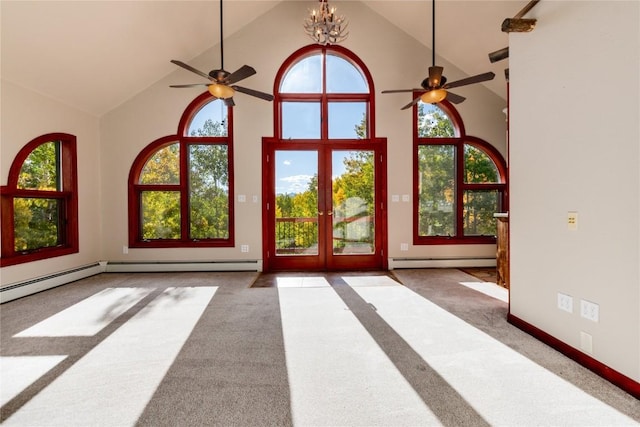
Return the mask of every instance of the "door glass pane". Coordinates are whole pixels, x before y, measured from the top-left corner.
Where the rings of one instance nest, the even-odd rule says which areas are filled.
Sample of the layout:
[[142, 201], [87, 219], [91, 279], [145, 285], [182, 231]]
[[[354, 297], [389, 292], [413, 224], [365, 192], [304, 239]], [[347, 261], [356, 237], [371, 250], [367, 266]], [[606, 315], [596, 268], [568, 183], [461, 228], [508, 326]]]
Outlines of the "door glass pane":
[[287, 72], [281, 84], [280, 93], [322, 93], [322, 72], [321, 61], [322, 57], [319, 53], [314, 55], [303, 59], [291, 67]]
[[224, 145], [189, 144], [189, 185], [190, 239], [229, 239], [229, 185], [228, 162], [228, 147]]
[[493, 215], [497, 212], [501, 212], [501, 206], [499, 206], [499, 192], [496, 190], [485, 191], [479, 190], [469, 190], [464, 192], [463, 198], [464, 204], [463, 212], [464, 236], [496, 236], [497, 230], [497, 223]]
[[367, 82], [359, 70], [348, 61], [336, 55], [329, 54], [326, 56], [327, 64], [326, 63], [327, 71], [327, 93], [366, 93], [369, 91]]
[[320, 103], [316, 102], [284, 102], [281, 104], [282, 112], [282, 135], [283, 139], [320, 139]]
[[144, 191], [141, 198], [142, 236], [142, 240], [163, 239], [180, 239], [180, 193], [177, 191]]
[[276, 256], [289, 255], [318, 255], [318, 155], [316, 151], [306, 151], [282, 150], [275, 153], [276, 204], [275, 209], [275, 247]]
[[17, 252], [28, 251], [43, 248], [56, 246], [62, 243], [60, 240], [59, 214], [61, 201], [57, 199], [35, 198], [14, 198], [14, 250]]
[[419, 193], [418, 222], [418, 235], [423, 236], [444, 236], [455, 235], [455, 158], [453, 145], [421, 145], [418, 149], [418, 189]]
[[331, 102], [328, 104], [329, 118], [329, 138], [334, 139], [363, 139], [367, 137], [367, 104], [364, 102]]
[[375, 181], [374, 151], [356, 150], [347, 151], [337, 150], [332, 153], [332, 179], [333, 255], [364, 254], [372, 254], [375, 250]]

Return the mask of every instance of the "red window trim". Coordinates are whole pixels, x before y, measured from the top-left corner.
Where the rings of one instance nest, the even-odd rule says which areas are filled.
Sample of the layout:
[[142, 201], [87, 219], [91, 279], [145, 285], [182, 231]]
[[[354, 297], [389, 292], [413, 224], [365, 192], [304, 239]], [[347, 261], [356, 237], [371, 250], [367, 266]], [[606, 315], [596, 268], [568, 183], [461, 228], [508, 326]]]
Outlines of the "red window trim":
[[[75, 135], [63, 133], [50, 133], [36, 137], [28, 143], [18, 152], [11, 165], [6, 186], [0, 187], [0, 201], [2, 217], [1, 221], [2, 235], [0, 265], [2, 267], [51, 258], [79, 252], [78, 217], [77, 160], [77, 144]], [[26, 252], [15, 252], [14, 199], [22, 197], [47, 198], [62, 200], [62, 207], [61, 220], [63, 227], [61, 235], [62, 242], [59, 246], [41, 248]], [[61, 191], [31, 190], [18, 188], [19, 175], [24, 162], [35, 148], [50, 141], [59, 141], [61, 148], [61, 161], [62, 187]]]
[[[451, 103], [445, 100], [437, 105], [450, 117], [454, 128], [455, 137], [422, 138], [418, 137], [418, 104], [413, 105], [413, 245], [449, 245], [472, 244], [493, 244], [497, 241], [495, 236], [465, 236], [463, 224], [463, 196], [465, 190], [498, 190], [501, 198], [502, 211], [508, 210], [507, 174], [507, 167], [504, 158], [494, 146], [478, 137], [467, 135], [461, 116]], [[420, 236], [418, 212], [419, 207], [418, 156], [418, 148], [423, 145], [434, 145], [438, 144], [455, 146], [456, 176], [456, 236]], [[471, 145], [485, 152], [493, 161], [497, 167], [500, 178], [500, 183], [464, 183], [464, 145]], [[416, 92], [412, 96], [417, 97], [420, 93]]]
[[[233, 129], [233, 108], [228, 106], [227, 125], [227, 137], [194, 137], [188, 136], [188, 126], [194, 117], [204, 105], [213, 100], [209, 92], [205, 92], [193, 100], [186, 108], [179, 122], [177, 134], [159, 138], [143, 148], [134, 161], [131, 167], [128, 179], [128, 195], [129, 247], [136, 248], [173, 248], [196, 247], [231, 247], [235, 246], [234, 207]], [[229, 237], [225, 239], [190, 239], [187, 234], [189, 226], [189, 217], [188, 192], [187, 146], [198, 143], [211, 144], [219, 144], [224, 143], [228, 149], [229, 199]], [[141, 192], [150, 190], [161, 190], [181, 192], [181, 231], [182, 235], [180, 239], [152, 240], [142, 240], [141, 235], [141, 221], [140, 214]], [[180, 153], [180, 184], [138, 184], [140, 175], [147, 160], [160, 149], [178, 142]]]

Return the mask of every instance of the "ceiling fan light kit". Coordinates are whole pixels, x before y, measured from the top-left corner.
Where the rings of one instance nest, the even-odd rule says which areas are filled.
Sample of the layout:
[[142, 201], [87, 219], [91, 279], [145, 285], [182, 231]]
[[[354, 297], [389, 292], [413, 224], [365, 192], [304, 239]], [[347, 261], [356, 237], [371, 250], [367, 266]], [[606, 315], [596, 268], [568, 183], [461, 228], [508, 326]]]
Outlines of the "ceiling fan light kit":
[[209, 84], [208, 89], [209, 93], [215, 97], [221, 99], [227, 99], [233, 97], [235, 91], [232, 87], [222, 84], [213, 83], [215, 84]]
[[420, 99], [423, 103], [427, 103], [434, 104], [441, 102], [447, 97], [447, 91], [443, 89], [436, 89], [425, 92], [421, 95]]

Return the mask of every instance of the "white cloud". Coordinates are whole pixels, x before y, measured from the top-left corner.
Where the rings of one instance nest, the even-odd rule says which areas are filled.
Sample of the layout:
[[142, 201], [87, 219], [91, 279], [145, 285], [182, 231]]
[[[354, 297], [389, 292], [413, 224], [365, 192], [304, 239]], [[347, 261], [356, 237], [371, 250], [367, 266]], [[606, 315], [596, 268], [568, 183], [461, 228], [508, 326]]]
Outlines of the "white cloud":
[[279, 193], [298, 193], [306, 191], [308, 189], [308, 185], [310, 181], [313, 177], [313, 175], [308, 175], [302, 174], [300, 175], [294, 175], [280, 178], [279, 181], [284, 183], [286, 185], [278, 186], [277, 191]]

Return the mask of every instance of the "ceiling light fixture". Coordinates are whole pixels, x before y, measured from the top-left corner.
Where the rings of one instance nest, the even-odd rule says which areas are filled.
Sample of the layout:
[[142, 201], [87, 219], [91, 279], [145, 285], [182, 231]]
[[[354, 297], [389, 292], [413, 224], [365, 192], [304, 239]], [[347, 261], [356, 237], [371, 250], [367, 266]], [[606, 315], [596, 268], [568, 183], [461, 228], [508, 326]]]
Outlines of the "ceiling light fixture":
[[309, 11], [309, 15], [304, 22], [304, 30], [314, 42], [323, 45], [336, 44], [345, 40], [348, 36], [347, 28], [348, 24], [345, 20], [344, 16], [340, 16], [336, 15], [336, 8], [330, 6], [326, 0], [319, 0], [320, 4], [319, 9], [314, 9]]

